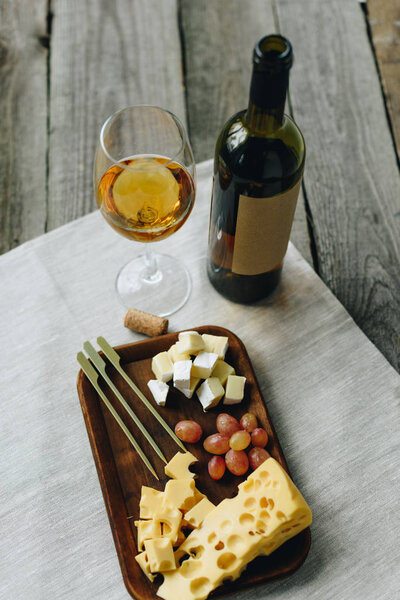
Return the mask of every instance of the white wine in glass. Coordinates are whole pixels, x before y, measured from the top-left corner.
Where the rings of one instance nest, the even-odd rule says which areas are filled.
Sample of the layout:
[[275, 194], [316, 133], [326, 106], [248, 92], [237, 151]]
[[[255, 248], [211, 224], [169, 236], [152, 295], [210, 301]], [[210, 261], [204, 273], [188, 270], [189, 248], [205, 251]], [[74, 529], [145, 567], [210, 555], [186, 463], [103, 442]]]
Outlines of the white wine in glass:
[[[164, 239], [179, 229], [189, 216], [195, 199], [195, 168], [194, 159], [184, 127], [174, 114], [157, 107], [147, 106], [127, 107], [111, 116], [103, 126], [95, 159], [94, 180], [97, 203], [104, 218], [121, 236], [140, 242], [150, 242]], [[117, 278], [116, 285], [117, 292], [124, 305], [163, 316], [173, 313], [185, 303], [190, 293], [191, 281], [186, 267], [178, 260], [167, 255], [151, 253], [146, 243], [144, 255], [138, 256], [122, 268]]]

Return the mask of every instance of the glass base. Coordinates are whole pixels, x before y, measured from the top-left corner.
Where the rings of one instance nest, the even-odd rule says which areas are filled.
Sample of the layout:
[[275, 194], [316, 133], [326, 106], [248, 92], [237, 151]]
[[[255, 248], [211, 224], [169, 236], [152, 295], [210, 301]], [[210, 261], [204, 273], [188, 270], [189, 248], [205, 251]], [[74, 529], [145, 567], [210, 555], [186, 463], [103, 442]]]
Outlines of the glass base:
[[172, 314], [178, 310], [186, 303], [191, 291], [191, 280], [189, 272], [182, 262], [168, 255], [155, 253], [151, 255], [157, 261], [157, 270], [152, 277], [147, 278], [146, 261], [146, 255], [140, 255], [126, 264], [120, 271], [116, 280], [116, 290], [121, 303], [128, 308], [133, 308], [164, 317]]

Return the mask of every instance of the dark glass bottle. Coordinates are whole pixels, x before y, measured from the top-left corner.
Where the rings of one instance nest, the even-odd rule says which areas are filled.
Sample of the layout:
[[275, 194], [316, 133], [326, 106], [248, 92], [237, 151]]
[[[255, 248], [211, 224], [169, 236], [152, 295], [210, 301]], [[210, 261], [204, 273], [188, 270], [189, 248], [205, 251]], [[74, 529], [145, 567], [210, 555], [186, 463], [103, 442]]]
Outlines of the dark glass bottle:
[[305, 147], [303, 136], [295, 123], [284, 111], [290, 69], [293, 62], [293, 51], [289, 41], [278, 35], [270, 35], [261, 39], [254, 48], [252, 76], [248, 109], [239, 112], [230, 118], [223, 128], [218, 139], [215, 152], [213, 189], [210, 218], [208, 272], [210, 281], [221, 294], [234, 301], [244, 303], [253, 302], [269, 295], [279, 283], [282, 266], [288, 243], [304, 167]]

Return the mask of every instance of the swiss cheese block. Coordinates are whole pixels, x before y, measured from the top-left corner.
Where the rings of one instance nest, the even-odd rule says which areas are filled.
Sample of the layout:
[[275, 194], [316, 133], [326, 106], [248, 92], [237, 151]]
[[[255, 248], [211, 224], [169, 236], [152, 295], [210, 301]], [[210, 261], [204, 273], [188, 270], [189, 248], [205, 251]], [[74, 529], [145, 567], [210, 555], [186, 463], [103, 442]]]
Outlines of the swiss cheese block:
[[141, 491], [141, 498], [139, 503], [140, 513], [140, 519], [149, 519], [153, 518], [153, 515], [157, 513], [161, 506], [164, 498], [164, 493], [154, 489], [147, 486], [142, 486]]
[[173, 376], [173, 366], [167, 352], [164, 351], [159, 353], [153, 357], [151, 365], [152, 370], [158, 380], [165, 382], [167, 382], [171, 380]]
[[208, 352], [217, 353], [220, 359], [224, 359], [225, 355], [228, 348], [228, 337], [222, 336], [217, 336], [209, 334], [203, 334], [202, 336], [204, 343], [204, 350]]
[[235, 369], [229, 364], [222, 360], [218, 360], [216, 363], [214, 368], [212, 372], [212, 377], [217, 377], [220, 381], [223, 386], [226, 384], [229, 375], [235, 375]]
[[198, 461], [198, 460], [194, 455], [189, 452], [181, 453], [183, 452], [177, 452], [174, 456], [168, 463], [164, 468], [165, 474], [173, 479], [187, 479], [194, 478], [195, 474], [189, 470], [189, 466]]
[[156, 522], [152, 519], [148, 520], [143, 520], [135, 521], [135, 525], [137, 528], [137, 544], [139, 550], [143, 550], [144, 546], [144, 541], [150, 539], [161, 537], [162, 533], [161, 528], [161, 524], [158, 522]]
[[163, 572], [167, 572], [176, 569], [175, 559], [171, 540], [167, 538], [157, 538], [145, 541], [145, 551], [147, 555], [150, 570], [152, 573]]
[[140, 552], [142, 553], [136, 555], [135, 558], [143, 572], [150, 581], [153, 582], [155, 578], [155, 576], [151, 573], [149, 564], [146, 552]]
[[169, 538], [174, 545], [177, 541], [179, 536], [180, 529], [182, 522], [182, 513], [177, 508], [170, 506], [164, 506], [159, 508], [159, 511], [155, 513], [153, 518], [155, 522], [160, 524], [162, 528], [162, 537]]
[[204, 519], [210, 511], [211, 512], [216, 506], [205, 496], [201, 501], [196, 504], [192, 509], [185, 514], [185, 522], [191, 527], [196, 528], [200, 527]]
[[193, 531], [178, 549], [175, 554], [177, 561], [188, 556], [175, 571], [164, 574], [164, 581], [156, 593], [165, 600], [175, 600], [177, 591], [183, 600], [203, 600], [226, 579], [234, 580], [238, 578], [249, 562], [259, 555], [268, 555], [286, 541], [310, 525], [312, 518], [310, 508], [287, 474], [273, 458], [269, 458], [241, 484], [236, 497], [224, 500], [206, 516], [200, 528]]

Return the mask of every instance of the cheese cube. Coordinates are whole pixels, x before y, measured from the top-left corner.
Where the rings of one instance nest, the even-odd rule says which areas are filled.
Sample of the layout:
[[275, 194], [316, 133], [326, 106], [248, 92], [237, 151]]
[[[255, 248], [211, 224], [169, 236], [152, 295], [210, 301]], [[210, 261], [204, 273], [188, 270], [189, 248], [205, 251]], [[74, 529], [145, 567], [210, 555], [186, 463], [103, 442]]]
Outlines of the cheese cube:
[[203, 334], [202, 336], [204, 343], [204, 349], [205, 351], [218, 354], [219, 358], [224, 359], [226, 352], [228, 348], [228, 337], [222, 336], [218, 336], [207, 334]]
[[225, 385], [229, 375], [235, 375], [235, 369], [229, 364], [222, 360], [218, 360], [216, 363], [214, 368], [212, 372], [212, 376], [218, 378], [223, 386]]
[[159, 510], [164, 498], [164, 493], [154, 489], [147, 486], [142, 486], [141, 491], [141, 498], [139, 503], [140, 513], [140, 519], [149, 519], [153, 518], [154, 514]]
[[162, 529], [162, 537], [170, 538], [173, 544], [177, 541], [180, 527], [182, 523], [182, 515], [181, 511], [177, 508], [173, 506], [163, 506], [165, 505], [159, 507], [159, 511], [155, 513], [153, 518], [155, 522], [160, 524]]
[[143, 550], [144, 546], [144, 541], [149, 539], [158, 538], [162, 536], [161, 528], [161, 524], [152, 520], [143, 520], [135, 521], [135, 525], [137, 528], [137, 544], [139, 550]]
[[195, 474], [189, 470], [189, 466], [194, 463], [199, 461], [194, 455], [189, 452], [181, 453], [183, 452], [177, 452], [174, 456], [168, 463], [164, 468], [165, 473], [167, 476], [177, 480], [182, 479], [187, 479], [194, 478]]
[[215, 505], [205, 497], [189, 511], [185, 515], [185, 520], [190, 527], [195, 528], [200, 527], [206, 515], [214, 509]]
[[173, 366], [167, 352], [164, 351], [159, 353], [153, 357], [151, 365], [152, 370], [158, 380], [165, 382], [167, 382], [171, 380], [173, 376]]
[[179, 352], [178, 341], [178, 343], [175, 344], [171, 346], [167, 352], [170, 359], [172, 363], [174, 363], [178, 361], [187, 360], [191, 359], [190, 358], [190, 354], [187, 352]]
[[181, 392], [188, 398], [192, 398], [194, 392], [197, 386], [200, 381], [200, 378], [191, 376], [189, 388], [183, 389], [185, 388], [180, 389]]
[[151, 573], [149, 564], [146, 552], [141, 552], [141, 553], [135, 556], [135, 559], [138, 563], [143, 572], [150, 581], [153, 582], [155, 578], [155, 576]]
[[147, 555], [150, 571], [153, 573], [169, 571], [176, 569], [176, 565], [171, 540], [167, 538], [158, 538], [145, 541], [145, 550]]
[[173, 364], [173, 384], [175, 388], [182, 389], [190, 389], [190, 384], [192, 365], [192, 360], [184, 360], [182, 361], [178, 361]]
[[195, 492], [195, 483], [192, 477], [187, 479], [176, 479], [168, 481], [165, 487], [163, 506], [165, 507], [169, 506], [177, 508], [184, 512], [193, 507], [198, 501]]
[[192, 370], [192, 376], [204, 379], [209, 378], [213, 370], [218, 359], [218, 354], [202, 351], [201, 350], [194, 360]]
[[155, 380], [149, 380], [147, 384], [150, 390], [157, 405], [161, 406], [165, 406], [167, 397], [169, 390], [169, 386], [164, 382], [157, 379]]
[[227, 381], [224, 401], [223, 403], [227, 405], [238, 404], [243, 400], [244, 394], [244, 389], [246, 378], [242, 376], [233, 375], [229, 375]]
[[180, 352], [187, 352], [190, 354], [196, 354], [204, 349], [204, 342], [201, 335], [197, 332], [193, 331], [188, 331], [179, 333], [179, 345], [178, 347]]
[[197, 395], [199, 400], [202, 405], [204, 411], [217, 405], [223, 396], [224, 394], [224, 389], [221, 384], [218, 378], [214, 377], [208, 377], [203, 383], [197, 391]]

